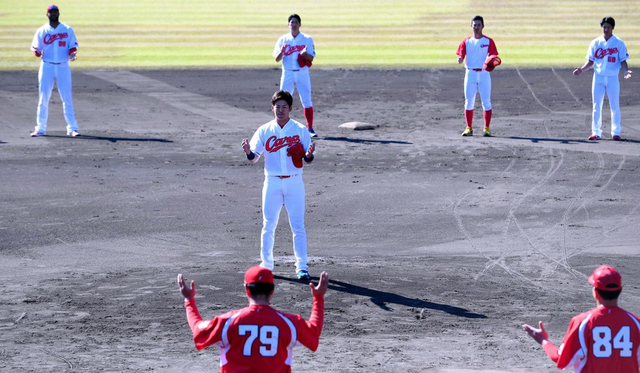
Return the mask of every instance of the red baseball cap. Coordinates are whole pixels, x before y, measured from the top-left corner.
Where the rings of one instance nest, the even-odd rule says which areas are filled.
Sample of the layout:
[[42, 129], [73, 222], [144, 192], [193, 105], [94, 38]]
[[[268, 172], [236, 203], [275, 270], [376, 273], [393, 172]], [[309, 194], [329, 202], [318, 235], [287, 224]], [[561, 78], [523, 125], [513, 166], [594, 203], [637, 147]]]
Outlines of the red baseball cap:
[[55, 9], [55, 10], [59, 10], [58, 6], [57, 6], [53, 4], [47, 7], [47, 12], [48, 12]]
[[244, 279], [244, 284], [260, 283], [264, 283], [273, 284], [274, 282], [273, 278], [273, 274], [271, 270], [267, 268], [259, 266], [255, 266], [248, 269], [245, 274]]
[[588, 282], [593, 285], [597, 289], [608, 291], [614, 291], [622, 289], [622, 282], [620, 273], [614, 268], [606, 265], [603, 265], [594, 270], [593, 274], [588, 278]]

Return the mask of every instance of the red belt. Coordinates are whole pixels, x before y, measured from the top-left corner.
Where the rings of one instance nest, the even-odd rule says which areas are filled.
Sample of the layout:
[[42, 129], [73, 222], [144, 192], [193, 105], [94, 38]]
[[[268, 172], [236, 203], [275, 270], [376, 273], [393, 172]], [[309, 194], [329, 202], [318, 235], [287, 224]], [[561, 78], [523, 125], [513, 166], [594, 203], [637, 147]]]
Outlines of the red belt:
[[279, 176], [275, 176], [281, 179], [284, 179], [289, 178], [293, 175], [277, 175]]

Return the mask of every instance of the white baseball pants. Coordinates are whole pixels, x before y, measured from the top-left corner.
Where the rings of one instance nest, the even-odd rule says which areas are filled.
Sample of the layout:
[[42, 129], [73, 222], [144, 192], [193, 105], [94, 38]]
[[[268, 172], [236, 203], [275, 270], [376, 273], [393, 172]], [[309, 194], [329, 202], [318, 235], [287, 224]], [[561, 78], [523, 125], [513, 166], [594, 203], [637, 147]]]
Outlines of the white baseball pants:
[[39, 81], [39, 101], [37, 111], [37, 125], [34, 129], [39, 132], [46, 133], [48, 117], [48, 107], [53, 88], [55, 82], [57, 85], [60, 96], [63, 103], [63, 111], [67, 126], [67, 132], [78, 131], [78, 125], [75, 114], [72, 98], [72, 83], [71, 70], [68, 62], [58, 64], [54, 64], [41, 61], [38, 77]]
[[611, 136], [619, 136], [621, 132], [621, 116], [619, 96], [620, 92], [620, 85], [618, 76], [604, 76], [594, 73], [592, 84], [592, 98], [593, 102], [592, 125], [592, 135], [602, 136], [602, 109], [605, 92], [609, 101], [611, 113]]
[[484, 111], [492, 110], [491, 99], [491, 77], [489, 72], [484, 70], [478, 71], [467, 69], [466, 72], [464, 82], [465, 108], [467, 110], [472, 110], [474, 109], [476, 93], [479, 91]]
[[295, 87], [298, 91], [301, 103], [304, 108], [308, 108], [313, 107], [311, 96], [311, 85], [309, 71], [308, 67], [297, 70], [289, 70], [283, 69], [282, 72], [280, 84], [280, 89], [288, 92], [293, 95]]
[[293, 237], [293, 245], [296, 262], [296, 270], [307, 270], [307, 239], [304, 221], [305, 209], [305, 189], [301, 173], [284, 179], [274, 176], [266, 176], [264, 183], [262, 194], [263, 214], [263, 226], [261, 240], [261, 266], [268, 268], [273, 270], [273, 257], [274, 235], [278, 222], [280, 214], [283, 204], [286, 208]]

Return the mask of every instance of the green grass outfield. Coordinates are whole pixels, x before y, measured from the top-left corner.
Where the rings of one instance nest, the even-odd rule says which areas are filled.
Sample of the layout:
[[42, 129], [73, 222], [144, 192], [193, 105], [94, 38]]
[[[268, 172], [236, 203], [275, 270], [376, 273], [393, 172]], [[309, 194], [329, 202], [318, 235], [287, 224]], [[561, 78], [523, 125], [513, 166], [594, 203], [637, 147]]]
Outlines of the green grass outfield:
[[[631, 56], [630, 67], [640, 52], [640, 0], [570, 0], [437, 1], [429, 0], [309, 0], [277, 3], [251, 0], [63, 0], [55, 2], [61, 10], [61, 21], [74, 27], [81, 47], [74, 68], [249, 68], [278, 67], [271, 56], [275, 42], [279, 36], [288, 32], [287, 17], [293, 12], [302, 16], [302, 31], [314, 36], [318, 56], [313, 65], [320, 68], [355, 67], [413, 68], [456, 67], [455, 49], [462, 39], [471, 34], [470, 19], [478, 13], [485, 18], [485, 34], [495, 39], [505, 67], [576, 66], [583, 62], [589, 42], [601, 33], [598, 20], [607, 15], [614, 16], [618, 25], [613, 32], [625, 41]], [[39, 62], [29, 51], [31, 40], [37, 28], [46, 22], [46, 8], [53, 0], [2, 0], [0, 12], [0, 70], [35, 69]]]

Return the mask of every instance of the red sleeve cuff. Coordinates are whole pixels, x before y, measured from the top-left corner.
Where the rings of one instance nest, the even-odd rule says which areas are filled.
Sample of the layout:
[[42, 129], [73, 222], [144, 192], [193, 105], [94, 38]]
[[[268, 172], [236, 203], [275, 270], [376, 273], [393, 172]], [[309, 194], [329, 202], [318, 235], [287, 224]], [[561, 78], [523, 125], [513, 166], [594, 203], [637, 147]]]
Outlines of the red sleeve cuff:
[[73, 48], [69, 50], [69, 55], [70, 55], [76, 52], [77, 50], [77, 48]]

